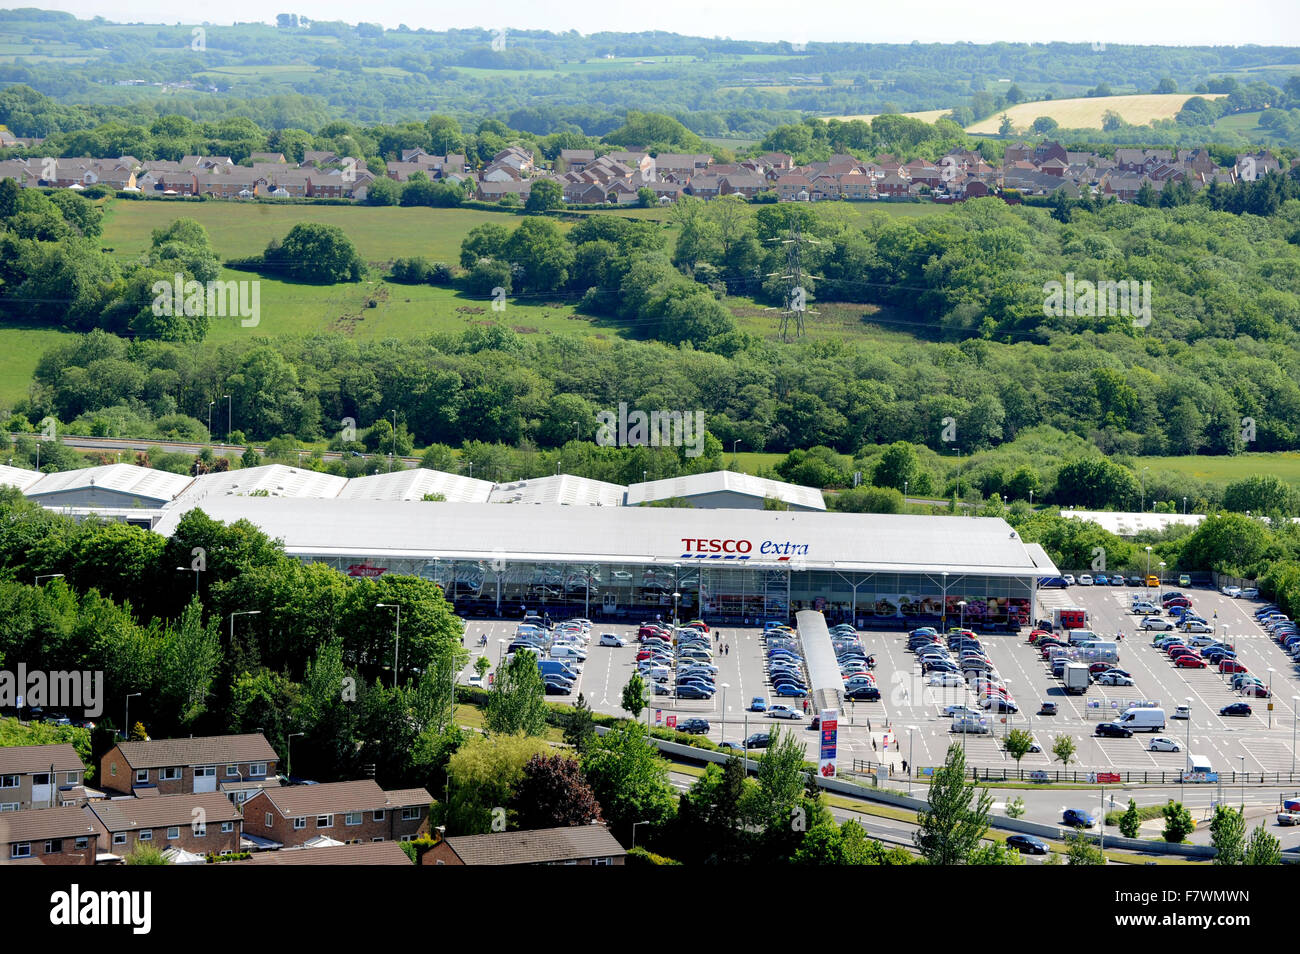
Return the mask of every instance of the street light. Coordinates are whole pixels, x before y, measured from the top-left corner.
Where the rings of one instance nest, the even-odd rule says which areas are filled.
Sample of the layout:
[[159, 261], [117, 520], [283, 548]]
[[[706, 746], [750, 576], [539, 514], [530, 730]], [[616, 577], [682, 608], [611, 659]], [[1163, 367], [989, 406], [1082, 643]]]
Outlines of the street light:
[[1241, 813], [1244, 820], [1244, 807], [1245, 785], [1245, 769], [1244, 767], [1245, 755], [1238, 756], [1241, 763], [1242, 782], [1241, 785]]
[[959, 606], [959, 627], [964, 629], [964, 609], [967, 604], [966, 600], [960, 600], [957, 605]]
[[40, 586], [43, 579], [62, 578], [66, 575], [62, 573], [51, 574], [37, 575], [35, 579], [35, 585]]
[[507, 641], [503, 638], [498, 638], [499, 648], [497, 670], [501, 668], [505, 645]]
[[725, 722], [726, 714], [726, 694], [729, 687], [728, 683], [721, 683], [722, 695], [722, 708], [720, 717], [721, 731], [722, 737], [720, 741], [725, 742], [725, 736], [726, 726]]
[[1293, 755], [1292, 776], [1294, 776], [1296, 769], [1296, 740], [1297, 718], [1300, 717], [1300, 695], [1292, 696], [1293, 708]]
[[912, 781], [914, 769], [914, 747], [913, 732], [918, 728], [914, 725], [908, 725], [909, 743], [908, 778], [908, 794], [911, 795], [912, 791]]
[[1150, 588], [1149, 579], [1150, 581], [1151, 558], [1152, 546], [1148, 544], [1145, 548], [1147, 555], [1147, 563], [1146, 584], [1148, 589]]
[[1187, 729], [1185, 751], [1185, 767], [1183, 772], [1180, 776], [1180, 802], [1184, 801], [1185, 776], [1190, 767], [1190, 738], [1192, 721], [1191, 712], [1192, 697], [1185, 697], [1185, 705], [1187, 709]]
[[230, 639], [232, 646], [234, 639], [234, 621], [236, 616], [243, 615], [260, 615], [261, 611], [259, 610], [254, 610], [250, 611], [235, 611], [230, 614]]
[[286, 776], [292, 779], [291, 764], [292, 738], [296, 736], [304, 736], [305, 732], [289, 733], [287, 740]]
[[638, 826], [652, 824], [650, 821], [640, 821], [638, 822], [634, 822], [632, 828], [632, 846], [633, 850], [636, 846], [636, 830]]
[[941, 571], [942, 583], [942, 595], [941, 618], [941, 630], [946, 633], [946, 605], [947, 585], [948, 571]]
[[1145, 512], [1145, 472], [1151, 468], [1144, 466], [1140, 473], [1140, 478], [1142, 482], [1141, 512]]
[[394, 669], [394, 679], [393, 684], [395, 689], [397, 687], [398, 671], [398, 649], [400, 642], [400, 620], [401, 608], [400, 604], [395, 604], [377, 603], [375, 608], [394, 608], [396, 611], [396, 624], [393, 671]]
[[232, 406], [232, 397], [230, 394], [223, 396], [228, 402], [228, 422], [227, 439], [226, 444], [229, 445], [230, 443], [232, 431], [232, 419], [233, 415]]
[[1272, 677], [1275, 670], [1270, 666], [1267, 671], [1269, 677], [1268, 688], [1268, 695], [1269, 729], [1271, 730], [1273, 726], [1273, 708]]
[[211, 424], [212, 410], [215, 404], [215, 401], [210, 401], [208, 407], [208, 439], [212, 440]]
[[195, 596], [198, 597], [199, 593], [199, 575], [201, 570], [196, 567], [192, 567], [178, 566], [175, 570], [183, 572], [194, 572], [195, 576]]
[[123, 739], [130, 739], [129, 706], [129, 702], [130, 698], [143, 695], [139, 692], [127, 694], [125, 701], [124, 726]]

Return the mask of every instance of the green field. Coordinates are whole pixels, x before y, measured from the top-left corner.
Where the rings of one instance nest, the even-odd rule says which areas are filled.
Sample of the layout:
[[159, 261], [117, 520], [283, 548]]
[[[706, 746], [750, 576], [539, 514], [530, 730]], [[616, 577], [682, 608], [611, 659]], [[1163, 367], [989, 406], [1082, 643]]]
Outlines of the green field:
[[1198, 479], [1226, 483], [1261, 474], [1275, 475], [1293, 486], [1300, 488], [1300, 452], [1273, 452], [1269, 453], [1248, 453], [1235, 456], [1213, 456], [1151, 457], [1141, 458], [1144, 466], [1148, 466], [1153, 470], [1165, 469], [1180, 472]]
[[8, 406], [19, 399], [27, 397], [29, 385], [39, 359], [46, 350], [74, 335], [70, 332], [55, 329], [41, 328], [15, 327], [0, 327], [0, 405]]

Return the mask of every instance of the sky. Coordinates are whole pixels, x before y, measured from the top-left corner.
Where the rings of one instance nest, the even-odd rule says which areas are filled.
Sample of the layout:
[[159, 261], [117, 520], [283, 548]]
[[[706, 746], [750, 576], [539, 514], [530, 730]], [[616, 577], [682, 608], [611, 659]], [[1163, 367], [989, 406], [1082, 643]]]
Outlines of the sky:
[[26, 0], [21, 4], [65, 11], [86, 19], [98, 15], [115, 22], [194, 23], [201, 16], [217, 24], [238, 21], [273, 22], [277, 12], [298, 13], [315, 19], [377, 22], [391, 29], [401, 24], [438, 30], [453, 28], [576, 30], [585, 34], [604, 31], [631, 32], [658, 29], [694, 36], [773, 41], [943, 42], [1066, 41], [1114, 44], [1204, 45], [1300, 45], [1300, 4], [1295, 0], [1261, 0], [1235, 4], [1197, 0], [1091, 0], [1082, 7], [1074, 4], [973, 3], [968, 0], [930, 0], [881, 4], [860, 0], [824, 0], [809, 7], [786, 0], [735, 0], [723, 4], [704, 0], [657, 0], [617, 4], [561, 3], [556, 0], [487, 0], [471, 3], [429, 5], [408, 0], [317, 0], [296, 6], [289, 2], [269, 4], [262, 0], [225, 0], [219, 7], [221, 17], [213, 18], [214, 7], [180, 7], [168, 0]]

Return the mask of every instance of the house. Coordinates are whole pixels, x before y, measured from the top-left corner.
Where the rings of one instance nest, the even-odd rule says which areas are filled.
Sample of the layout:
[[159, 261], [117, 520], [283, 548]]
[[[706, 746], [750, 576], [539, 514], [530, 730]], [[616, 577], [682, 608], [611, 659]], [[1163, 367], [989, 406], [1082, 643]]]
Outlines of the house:
[[[157, 190], [164, 193], [172, 192], [178, 195], [200, 195], [200, 183], [199, 176], [192, 168], [175, 172], [166, 171], [157, 175], [158, 184], [161, 188]], [[217, 175], [206, 171], [203, 175], [205, 179], [213, 177]]]
[[608, 866], [625, 864], [627, 852], [603, 824], [531, 830], [498, 832], [482, 835], [448, 837], [422, 855], [421, 865], [577, 865]]
[[644, 186], [648, 188], [655, 194], [657, 201], [661, 204], [670, 204], [676, 202], [684, 193], [684, 186], [678, 183], [665, 181], [651, 181]]
[[568, 172], [581, 172], [596, 158], [594, 150], [586, 149], [562, 149], [559, 158], [562, 170]]
[[620, 151], [615, 151], [608, 154], [608, 158], [631, 169], [635, 177], [645, 184], [653, 183], [657, 177], [657, 164], [655, 158], [644, 152]]
[[687, 188], [690, 193], [697, 198], [708, 199], [717, 197], [720, 193], [721, 184], [719, 178], [713, 175], [695, 175]]
[[662, 153], [655, 157], [656, 167], [660, 175], [665, 175], [670, 173], [683, 174], [689, 177], [712, 164], [712, 156], [701, 154], [680, 154]]
[[751, 198], [766, 190], [767, 184], [765, 178], [748, 172], [727, 174], [719, 178], [719, 190], [721, 195], [739, 194], [747, 198]]
[[85, 800], [84, 779], [85, 767], [71, 743], [0, 747], [0, 813], [77, 804]]
[[776, 182], [779, 201], [796, 201], [799, 193], [810, 193], [812, 185], [811, 181], [804, 175], [796, 172], [781, 175]]
[[244, 804], [245, 829], [248, 833], [289, 848], [299, 848], [320, 835], [344, 843], [412, 840], [428, 830], [431, 795], [423, 788], [384, 791], [372, 780], [362, 780], [264, 789], [248, 798]]
[[0, 865], [26, 863], [53, 865], [95, 865], [100, 843], [98, 829], [83, 807], [61, 806], [0, 814]]
[[257, 852], [248, 859], [231, 863], [238, 866], [257, 865], [285, 866], [316, 865], [376, 866], [382, 865], [401, 866], [411, 866], [412, 862], [397, 842], [385, 841], [380, 843], [360, 843], [308, 849], [292, 849]]
[[844, 175], [840, 180], [840, 191], [842, 196], [847, 199], [857, 201], [875, 198], [874, 180], [870, 175]]
[[531, 173], [534, 169], [534, 160], [532, 154], [521, 146], [512, 145], [496, 154], [491, 161], [491, 166], [509, 166], [522, 177]]
[[161, 851], [171, 848], [199, 854], [229, 855], [240, 850], [242, 817], [236, 806], [218, 792], [157, 795], [153, 797], [104, 799], [88, 803], [84, 810], [98, 831], [102, 849], [120, 858], [131, 852], [138, 844], [151, 844]]
[[563, 198], [566, 203], [575, 205], [602, 204], [608, 200], [605, 187], [597, 182], [580, 180], [576, 182], [565, 182], [563, 188]]
[[180, 739], [120, 742], [102, 756], [100, 762], [100, 787], [124, 794], [137, 794], [142, 790], [155, 790], [161, 795], [216, 792], [220, 781], [262, 780], [276, 777], [279, 757], [261, 733]]
[[340, 161], [338, 155], [328, 150], [305, 150], [303, 160], [300, 166], [322, 166]]
[[772, 168], [780, 172], [787, 172], [793, 170], [794, 166], [793, 157], [787, 154], [776, 152], [763, 153], [760, 158]]
[[287, 164], [287, 160], [284, 154], [279, 152], [252, 152], [249, 157], [255, 165], [259, 163], [269, 163], [282, 165]]
[[876, 182], [876, 193], [882, 197], [898, 197], [908, 195], [910, 181], [902, 177], [895, 172], [891, 172]]
[[527, 201], [531, 191], [531, 180], [496, 182], [492, 181], [481, 181], [477, 190], [479, 199], [486, 201], [497, 201], [507, 194], [514, 194], [522, 201]]

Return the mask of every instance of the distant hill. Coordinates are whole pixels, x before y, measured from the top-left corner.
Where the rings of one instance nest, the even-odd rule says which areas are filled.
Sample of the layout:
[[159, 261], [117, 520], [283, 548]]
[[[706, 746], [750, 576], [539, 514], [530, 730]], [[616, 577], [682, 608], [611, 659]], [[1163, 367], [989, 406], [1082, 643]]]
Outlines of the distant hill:
[[[1004, 110], [1018, 133], [1027, 132], [1034, 120], [1040, 117], [1051, 117], [1066, 129], [1101, 128], [1106, 111], [1114, 111], [1131, 125], [1149, 125], [1153, 120], [1173, 118], [1188, 99], [1198, 95], [1206, 99], [1216, 99], [1225, 94], [1207, 94], [1176, 93], [1172, 94], [1146, 94], [1049, 100], [1022, 103]], [[998, 134], [1003, 113], [999, 112], [968, 127], [966, 131], [975, 134]]]

